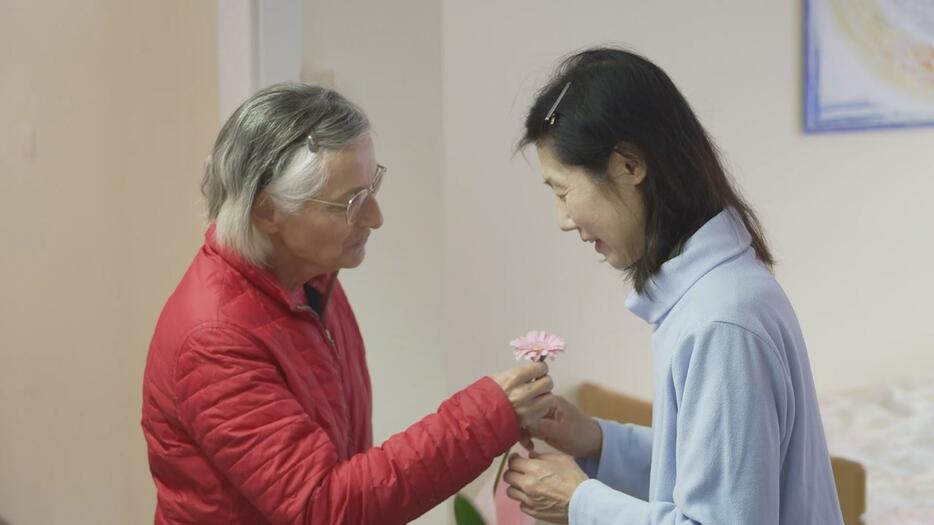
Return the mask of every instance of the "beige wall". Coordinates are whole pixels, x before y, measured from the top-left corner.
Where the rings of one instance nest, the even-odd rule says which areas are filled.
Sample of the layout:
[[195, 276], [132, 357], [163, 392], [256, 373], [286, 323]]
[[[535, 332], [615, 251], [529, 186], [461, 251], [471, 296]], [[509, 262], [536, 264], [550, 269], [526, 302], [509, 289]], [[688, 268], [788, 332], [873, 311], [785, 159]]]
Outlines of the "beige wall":
[[139, 422], [141, 380], [148, 340], [161, 307], [200, 241], [199, 179], [202, 161], [210, 147], [218, 123], [214, 2], [86, 0], [79, 2], [1, 2], [0, 35], [0, 247], [0, 517], [13, 525], [151, 523], [155, 492], [148, 470]]
[[454, 383], [501, 365], [509, 338], [533, 326], [554, 330], [568, 338], [570, 353], [552, 367], [558, 384], [566, 390], [586, 379], [644, 396], [651, 395], [649, 329], [622, 306], [630, 288], [574, 235], [558, 232], [551, 196], [539, 181], [536, 155], [510, 160], [510, 147], [518, 137], [524, 110], [559, 56], [591, 44], [616, 41], [636, 48], [665, 68], [685, 94], [725, 153], [725, 160], [763, 220], [779, 262], [776, 274], [795, 304], [809, 347], [818, 390], [826, 391], [892, 381], [934, 369], [934, 329], [929, 302], [934, 288], [934, 214], [929, 202], [934, 190], [934, 129], [806, 136], [801, 133], [801, 2], [695, 2], [612, 0], [566, 4], [526, 0], [510, 2], [444, 2], [445, 264], [445, 339], [450, 341], [449, 378]]

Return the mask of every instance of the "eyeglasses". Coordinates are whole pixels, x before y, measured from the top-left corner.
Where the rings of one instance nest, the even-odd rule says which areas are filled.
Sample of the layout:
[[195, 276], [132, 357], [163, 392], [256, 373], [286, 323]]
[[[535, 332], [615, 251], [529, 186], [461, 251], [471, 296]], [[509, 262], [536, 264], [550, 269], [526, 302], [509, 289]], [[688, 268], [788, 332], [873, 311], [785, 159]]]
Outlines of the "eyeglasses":
[[374, 176], [373, 183], [368, 187], [360, 190], [352, 195], [346, 203], [339, 203], [316, 199], [307, 199], [308, 201], [332, 207], [345, 209], [347, 222], [349, 224], [355, 224], [362, 209], [370, 196], [374, 196], [380, 189], [384, 176], [387, 171], [386, 167], [378, 164], [376, 172]]

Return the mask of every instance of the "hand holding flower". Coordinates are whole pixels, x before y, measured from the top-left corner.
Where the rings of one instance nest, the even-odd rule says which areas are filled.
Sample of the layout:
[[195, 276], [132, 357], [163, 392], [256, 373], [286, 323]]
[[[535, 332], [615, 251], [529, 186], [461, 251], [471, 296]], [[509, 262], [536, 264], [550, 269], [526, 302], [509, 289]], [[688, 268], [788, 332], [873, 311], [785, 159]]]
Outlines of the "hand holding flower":
[[[602, 430], [596, 420], [585, 414], [577, 407], [563, 397], [555, 395], [554, 400], [553, 410], [539, 421], [538, 425], [534, 429], [530, 429], [531, 437], [541, 439], [556, 449], [577, 458], [599, 457], [601, 452], [603, 439]], [[523, 443], [526, 448], [532, 448]]]
[[515, 410], [520, 429], [529, 430], [536, 428], [540, 419], [551, 411], [554, 405], [554, 397], [551, 393], [554, 384], [548, 373], [548, 367], [546, 363], [537, 362], [519, 366], [491, 376], [494, 381], [501, 387]]
[[559, 454], [540, 454], [532, 452], [529, 458], [523, 458], [514, 453], [509, 460], [509, 467], [503, 478], [508, 485], [507, 494], [510, 498], [519, 501], [521, 510], [534, 518], [554, 523], [568, 523], [568, 519], [570, 500], [576, 488], [588, 478], [570, 456]]

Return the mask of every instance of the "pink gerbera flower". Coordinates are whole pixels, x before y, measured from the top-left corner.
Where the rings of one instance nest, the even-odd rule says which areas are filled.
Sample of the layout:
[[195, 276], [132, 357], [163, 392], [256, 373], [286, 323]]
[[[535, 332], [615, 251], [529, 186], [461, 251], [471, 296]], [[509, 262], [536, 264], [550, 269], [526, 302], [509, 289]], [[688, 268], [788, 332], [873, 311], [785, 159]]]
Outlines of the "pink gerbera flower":
[[515, 349], [514, 354], [517, 360], [525, 359], [532, 361], [541, 361], [546, 359], [553, 360], [557, 354], [564, 352], [566, 348], [565, 341], [557, 335], [542, 331], [532, 330], [525, 335], [514, 340], [509, 344]]

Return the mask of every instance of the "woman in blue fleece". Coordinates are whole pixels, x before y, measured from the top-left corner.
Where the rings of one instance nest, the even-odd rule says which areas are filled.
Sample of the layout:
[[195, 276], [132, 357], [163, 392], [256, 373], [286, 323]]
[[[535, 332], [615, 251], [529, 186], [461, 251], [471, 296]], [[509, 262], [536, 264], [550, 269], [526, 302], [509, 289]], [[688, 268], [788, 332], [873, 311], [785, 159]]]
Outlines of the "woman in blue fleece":
[[546, 183], [555, 192], [561, 230], [576, 232], [614, 267], [626, 271], [634, 287], [627, 308], [653, 326], [652, 348], [655, 391], [652, 428], [589, 419], [564, 399], [552, 418], [544, 420], [533, 434], [566, 454], [532, 454], [531, 459], [512, 457], [504, 479], [526, 513], [551, 522], [579, 524], [741, 524], [836, 525], [842, 521], [805, 344], [792, 307], [770, 270], [773, 261], [754, 213], [733, 188], [702, 125], [667, 75], [650, 61], [624, 50], [598, 47], [565, 59], [554, 78], [539, 92], [529, 112], [521, 147], [536, 146]]

